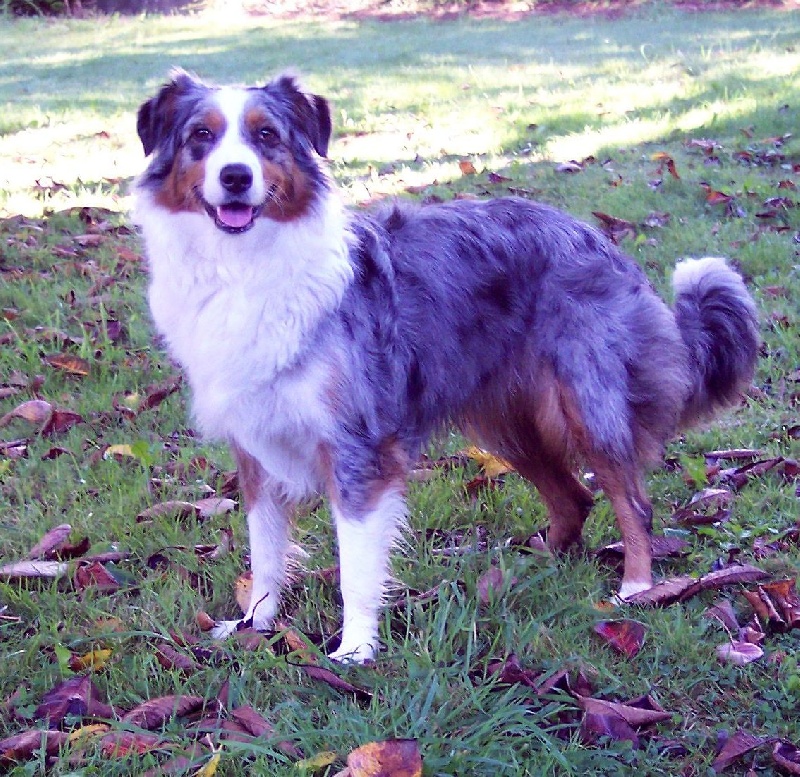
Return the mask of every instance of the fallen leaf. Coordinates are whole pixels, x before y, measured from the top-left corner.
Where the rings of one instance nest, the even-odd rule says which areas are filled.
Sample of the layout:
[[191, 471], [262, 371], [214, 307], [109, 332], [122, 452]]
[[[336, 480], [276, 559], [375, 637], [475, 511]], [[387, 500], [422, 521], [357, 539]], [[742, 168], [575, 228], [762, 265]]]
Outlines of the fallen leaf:
[[472, 162], [468, 160], [461, 159], [458, 164], [462, 175], [465, 176], [475, 175], [477, 171]]
[[136, 517], [137, 523], [146, 522], [162, 517], [172, 517], [179, 519], [193, 518], [200, 515], [200, 511], [195, 504], [187, 501], [177, 500], [171, 500], [153, 505], [141, 511]]
[[84, 716], [102, 718], [114, 718], [115, 714], [113, 708], [103, 702], [101, 695], [88, 675], [80, 675], [66, 680], [56, 685], [45, 694], [33, 714], [35, 720], [48, 720], [50, 726], [58, 726], [66, 716]]
[[99, 561], [84, 561], [77, 566], [73, 580], [73, 583], [77, 591], [82, 591], [88, 588], [94, 588], [102, 592], [112, 592], [120, 589], [120, 584], [116, 577]]
[[642, 623], [628, 619], [611, 621], [600, 621], [595, 625], [594, 630], [611, 647], [629, 658], [635, 657], [642, 648], [647, 629]]
[[51, 404], [43, 400], [33, 399], [22, 403], [1, 417], [0, 418], [0, 427], [4, 427], [14, 419], [21, 419], [36, 425], [43, 425], [49, 418], [53, 409]]
[[789, 774], [800, 775], [800, 750], [794, 744], [783, 741], [779, 741], [774, 744], [773, 751], [773, 758], [783, 771]]
[[221, 759], [221, 752], [215, 752], [205, 764], [194, 773], [194, 777], [212, 777], [215, 775]]
[[63, 577], [69, 572], [69, 566], [66, 562], [39, 560], [25, 560], [27, 561], [14, 562], [3, 565], [0, 569], [0, 579], [40, 578], [45, 579], [54, 579]]
[[94, 671], [98, 671], [106, 665], [113, 653], [112, 649], [96, 649], [79, 656], [74, 654], [69, 661], [69, 667], [75, 672], [79, 672], [88, 669]]
[[41, 429], [41, 434], [48, 437], [66, 432], [75, 425], [84, 423], [84, 418], [78, 413], [73, 411], [60, 408], [55, 408]]
[[189, 656], [177, 650], [168, 644], [164, 643], [156, 647], [155, 655], [156, 659], [161, 666], [169, 670], [177, 670], [184, 673], [189, 674], [198, 670], [199, 666], [195, 660]]
[[581, 164], [573, 160], [560, 163], [555, 166], [555, 172], [571, 174], [582, 172], [584, 168]]
[[237, 503], [233, 499], [215, 496], [199, 499], [193, 503], [198, 512], [199, 518], [204, 519], [229, 513], [236, 509]]
[[295, 768], [299, 774], [314, 774], [321, 771], [335, 762], [338, 757], [336, 752], [330, 751], [324, 751], [295, 763]]
[[[496, 566], [491, 566], [488, 570], [479, 577], [476, 586], [477, 595], [480, 602], [485, 605], [496, 599], [499, 594], [505, 586], [508, 576], [507, 572]], [[514, 580], [509, 581], [513, 585]]]
[[606, 214], [598, 211], [592, 211], [592, 215], [599, 221], [603, 232], [616, 244], [620, 244], [625, 237], [635, 238], [637, 234], [637, 230], [636, 226], [633, 222]]
[[743, 666], [759, 659], [764, 655], [763, 650], [754, 644], [737, 640], [717, 646], [715, 650], [716, 655], [719, 660], [724, 663], [730, 663], [739, 666]]
[[[645, 706], [638, 706], [632, 703], [623, 703], [576, 695], [575, 697], [579, 705], [587, 714], [608, 715], [620, 718], [631, 726], [635, 728], [661, 722], [672, 718], [672, 714], [654, 705], [649, 708]], [[642, 701], [638, 698], [637, 703]]]
[[[231, 710], [231, 717], [240, 724], [251, 734], [255, 737], [273, 737], [275, 734], [274, 726], [252, 707], [246, 706], [241, 706]], [[291, 758], [297, 759], [302, 757], [302, 753], [292, 742], [286, 741], [281, 741], [276, 744], [276, 747]]]
[[84, 377], [89, 375], [90, 371], [90, 365], [87, 359], [68, 353], [58, 353], [43, 357], [43, 361], [52, 367], [72, 375]]
[[368, 743], [351, 752], [347, 758], [347, 764], [351, 771], [352, 777], [422, 777], [423, 762], [416, 740], [410, 739], [399, 739]]
[[467, 456], [478, 464], [487, 477], [492, 478], [514, 471], [513, 466], [507, 461], [489, 452], [471, 445], [465, 452]]
[[303, 670], [308, 676], [317, 681], [323, 682], [333, 689], [346, 694], [350, 694], [360, 701], [365, 703], [370, 701], [372, 697], [372, 692], [362, 688], [357, 687], [341, 678], [332, 671], [314, 664], [300, 664], [289, 662], [291, 664]]
[[605, 737], [613, 741], [630, 741], [633, 749], [639, 749], [639, 738], [634, 728], [621, 717], [613, 714], [602, 714], [591, 712], [584, 714], [581, 723], [580, 733], [582, 742], [589, 745], [597, 743], [599, 737]]
[[165, 744], [161, 737], [155, 734], [147, 732], [111, 731], [101, 739], [101, 748], [104, 755], [111, 758], [126, 758], [132, 755], [140, 755], [161, 747]]
[[46, 532], [28, 553], [28, 559], [38, 559], [44, 557], [65, 542], [71, 531], [71, 524], [60, 524]]
[[487, 674], [496, 678], [497, 682], [512, 685], [521, 684], [538, 690], [539, 682], [539, 676], [532, 670], [523, 668], [520, 663], [516, 653], [512, 653], [503, 661], [497, 661], [490, 663], [487, 667]]
[[206, 702], [203, 697], [186, 695], [169, 695], [151, 699], [139, 705], [123, 715], [122, 721], [131, 725], [148, 730], [157, 729], [173, 717], [180, 717], [197, 712], [205, 706]]
[[252, 571], [248, 570], [239, 575], [234, 582], [234, 593], [235, 599], [242, 612], [246, 613], [249, 609], [253, 585], [252, 576]]
[[67, 743], [69, 736], [66, 732], [47, 730], [31, 729], [9, 737], [0, 741], [0, 765], [6, 765], [31, 759], [43, 750], [49, 756], [56, 756], [62, 747]]
[[757, 737], [744, 731], [739, 731], [731, 737], [726, 740], [722, 748], [715, 759], [712, 765], [712, 769], [716, 772], [722, 771], [732, 764], [742, 756], [759, 747], [769, 740], [764, 739], [766, 738]]

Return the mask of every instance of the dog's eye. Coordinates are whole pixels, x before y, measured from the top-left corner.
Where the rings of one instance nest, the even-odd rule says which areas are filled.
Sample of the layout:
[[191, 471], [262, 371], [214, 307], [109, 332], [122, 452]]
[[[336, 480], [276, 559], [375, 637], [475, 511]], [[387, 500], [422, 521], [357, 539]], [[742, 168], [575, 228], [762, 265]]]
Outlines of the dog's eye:
[[276, 145], [280, 140], [276, 131], [272, 128], [268, 126], [263, 126], [257, 130], [257, 136], [260, 141], [268, 145]]
[[204, 143], [211, 142], [214, 138], [214, 134], [208, 127], [202, 126], [197, 126], [192, 132], [192, 139], [199, 142]]

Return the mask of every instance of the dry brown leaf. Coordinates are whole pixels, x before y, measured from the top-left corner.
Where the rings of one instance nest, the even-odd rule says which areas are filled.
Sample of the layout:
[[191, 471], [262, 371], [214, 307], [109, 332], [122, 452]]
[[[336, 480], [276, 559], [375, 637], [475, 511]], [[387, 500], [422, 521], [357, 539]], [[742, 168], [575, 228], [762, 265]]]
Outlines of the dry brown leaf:
[[36, 425], [43, 425], [49, 418], [53, 410], [52, 405], [44, 400], [33, 399], [22, 403], [1, 417], [0, 418], [0, 427], [4, 427], [14, 419], [21, 419]]
[[65, 523], [57, 526], [47, 531], [28, 553], [28, 559], [38, 559], [44, 557], [65, 542], [71, 531], [71, 525]]
[[764, 656], [764, 651], [757, 645], [748, 642], [738, 641], [721, 644], [715, 650], [716, 656], [721, 662], [733, 664], [739, 666], [743, 666], [759, 659]]
[[166, 744], [159, 735], [148, 732], [111, 731], [102, 737], [101, 748], [104, 755], [110, 758], [126, 758], [132, 755], [141, 755], [152, 750], [160, 748]]
[[755, 749], [762, 746], [767, 740], [761, 737], [757, 737], [744, 731], [739, 731], [727, 740], [712, 765], [712, 769], [716, 772], [722, 771], [732, 764], [742, 756]]
[[29, 729], [0, 741], [0, 766], [6, 765], [31, 759], [43, 749], [50, 756], [55, 756], [68, 740], [70, 735], [65, 732], [51, 730]]
[[41, 560], [24, 560], [26, 561], [14, 562], [3, 565], [0, 569], [0, 579], [40, 578], [47, 579], [54, 579], [63, 577], [68, 574], [69, 566], [66, 562]]
[[122, 721], [131, 725], [148, 730], [159, 728], [167, 721], [174, 717], [181, 717], [201, 710], [206, 703], [204, 698], [199, 696], [179, 695], [169, 695], [148, 700], [123, 715]]
[[777, 741], [773, 748], [773, 758], [783, 771], [789, 774], [800, 775], [800, 750], [794, 744], [783, 741]]
[[416, 740], [410, 739], [400, 739], [368, 743], [351, 752], [347, 758], [347, 764], [353, 777], [422, 777], [423, 762]]
[[89, 375], [90, 371], [90, 365], [87, 359], [68, 353], [58, 353], [43, 357], [43, 361], [52, 367], [69, 374], [84, 377]]
[[194, 503], [180, 500], [169, 500], [151, 506], [141, 511], [136, 517], [137, 523], [147, 522], [162, 517], [174, 517], [178, 519], [195, 518], [201, 513]]
[[673, 714], [656, 707], [637, 706], [631, 703], [623, 703], [576, 695], [575, 697], [580, 707], [588, 714], [593, 714], [602, 716], [608, 715], [620, 718], [631, 726], [635, 728], [660, 722], [671, 719]]

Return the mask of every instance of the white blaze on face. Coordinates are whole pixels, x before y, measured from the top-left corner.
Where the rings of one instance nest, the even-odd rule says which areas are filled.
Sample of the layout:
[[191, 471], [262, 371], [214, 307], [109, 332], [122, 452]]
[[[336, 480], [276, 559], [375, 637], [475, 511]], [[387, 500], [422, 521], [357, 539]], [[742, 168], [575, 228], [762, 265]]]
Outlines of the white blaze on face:
[[[219, 207], [231, 199], [230, 193], [225, 190], [220, 179], [221, 171], [228, 165], [236, 164], [248, 167], [252, 174], [252, 185], [250, 189], [234, 198], [238, 202], [255, 207], [263, 202], [265, 195], [265, 186], [259, 156], [243, 137], [245, 109], [249, 96], [245, 89], [222, 88], [214, 96], [217, 107], [226, 121], [224, 133], [205, 161], [205, 177], [202, 189], [203, 198], [210, 204], [218, 209], [218, 215], [225, 221], [236, 216], [236, 212], [226, 213], [232, 209]], [[239, 207], [239, 218], [245, 217]]]

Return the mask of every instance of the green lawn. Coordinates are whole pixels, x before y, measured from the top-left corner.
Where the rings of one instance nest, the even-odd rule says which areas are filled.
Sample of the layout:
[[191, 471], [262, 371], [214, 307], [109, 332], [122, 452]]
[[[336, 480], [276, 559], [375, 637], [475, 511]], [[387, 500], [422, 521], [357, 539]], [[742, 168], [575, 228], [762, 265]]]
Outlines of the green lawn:
[[[800, 740], [800, 674], [791, 600], [782, 625], [752, 622], [751, 635], [763, 632], [763, 657], [744, 666], [718, 661], [716, 647], [740, 639], [735, 627], [705, 616], [709, 606], [730, 602], [741, 626], [751, 621], [753, 583], [735, 584], [660, 608], [608, 608], [620, 569], [595, 552], [555, 562], [524, 543], [544, 525], [544, 507], [514, 473], [486, 480], [457, 437], [441, 437], [428, 452], [432, 464], [411, 487], [411, 534], [395, 566], [399, 584], [382, 633], [387, 648], [372, 667], [326, 667], [372, 696], [356, 696], [308, 673], [299, 634], [316, 644], [337, 633], [340, 611], [329, 568], [336, 562], [325, 505], [311, 505], [298, 521], [298, 541], [312, 554], [284, 603], [285, 635], [214, 646], [195, 623], [198, 611], [229, 618], [238, 610], [233, 592], [247, 553], [243, 515], [219, 509], [202, 518], [186, 504], [137, 521], [146, 508], [171, 500], [193, 503], [212, 495], [236, 498], [228, 453], [198, 440], [172, 365], [153, 343], [144, 297], [142, 248], [127, 224], [128, 190], [144, 163], [135, 133], [135, 111], [177, 64], [218, 82], [256, 82], [289, 67], [333, 102], [337, 130], [330, 163], [348, 201], [357, 206], [393, 194], [421, 199], [518, 193], [553, 203], [591, 221], [606, 213], [623, 245], [664, 292], [678, 256], [724, 254], [743, 272], [761, 308], [765, 345], [754, 387], [742, 408], [670, 445], [665, 462], [650, 478], [657, 532], [685, 549], [656, 563], [657, 576], [703, 575], [734, 560], [758, 566], [775, 582], [797, 575], [800, 447], [800, 139], [800, 12], [684, 13], [650, 7], [624, 19], [535, 17], [522, 21], [284, 22], [216, 16], [0, 21], [0, 567], [23, 559], [47, 530], [68, 522], [74, 557], [61, 569], [49, 554], [51, 578], [0, 574], [0, 739], [51, 724], [53, 746], [0, 751], [0, 769], [15, 775], [139, 775], [184, 753], [172, 773], [238, 775], [336, 775], [354, 747], [393, 738], [416, 738], [427, 775], [709, 775], [719, 745], [735, 750], [742, 730], [766, 741], [725, 766], [727, 774], [778, 774], [772, 746], [791, 759]], [[616, 713], [584, 714], [578, 696], [623, 703], [648, 693], [671, 715], [657, 724], [637, 728], [637, 748]], [[206, 710], [146, 721], [151, 739], [124, 712], [164, 696], [200, 697]], [[615, 651], [594, 632], [599, 621], [627, 618], [645, 625], [645, 643], [632, 658]], [[585, 537], [590, 551], [617, 539], [610, 510], [600, 495]], [[712, 523], [679, 511], [705, 486], [717, 487], [723, 510]], [[235, 712], [252, 706], [275, 732], [232, 731]], [[86, 701], [88, 678], [115, 713]], [[706, 455], [721, 448], [753, 450], [743, 458]], [[563, 670], [569, 679], [548, 687], [546, 678]], [[513, 653], [522, 667], [498, 670]]]

